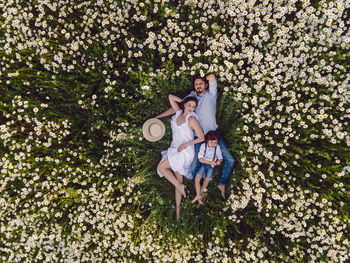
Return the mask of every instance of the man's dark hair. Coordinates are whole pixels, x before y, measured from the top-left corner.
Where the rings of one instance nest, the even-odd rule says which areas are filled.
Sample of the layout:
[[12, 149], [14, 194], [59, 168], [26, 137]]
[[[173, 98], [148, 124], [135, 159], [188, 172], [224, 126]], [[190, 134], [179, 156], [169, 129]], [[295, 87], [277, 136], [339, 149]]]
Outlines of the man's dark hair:
[[205, 136], [205, 141], [207, 144], [209, 140], [215, 140], [219, 141], [220, 137], [218, 133], [216, 131], [210, 130], [212, 131], [208, 131]]
[[195, 75], [193, 78], [192, 83], [193, 88], [194, 86], [194, 84], [196, 79], [200, 79], [204, 81], [206, 85], [209, 85], [209, 81], [205, 78], [207, 77], [203, 77], [199, 75]]
[[186, 97], [180, 104], [179, 102], [179, 106], [183, 111], [184, 109], [184, 104], [190, 101], [192, 101], [196, 103], [196, 105], [198, 105], [198, 101], [197, 98], [196, 98], [192, 96], [188, 96], [190, 97]]

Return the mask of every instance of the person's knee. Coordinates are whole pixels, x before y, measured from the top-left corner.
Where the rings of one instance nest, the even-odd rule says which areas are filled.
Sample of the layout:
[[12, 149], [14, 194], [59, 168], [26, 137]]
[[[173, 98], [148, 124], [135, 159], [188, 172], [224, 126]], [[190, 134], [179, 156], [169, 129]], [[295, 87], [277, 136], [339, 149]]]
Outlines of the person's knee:
[[224, 161], [227, 162], [225, 163], [231, 166], [233, 166], [235, 162], [235, 161], [234, 157], [230, 154], [226, 156], [224, 157], [226, 157]]
[[194, 159], [191, 164], [191, 167], [192, 169], [197, 167], [198, 163], [199, 163], [198, 159]]
[[183, 176], [177, 173], [175, 173], [175, 176], [178, 182], [181, 184], [183, 183]]
[[164, 163], [162, 162], [158, 164], [157, 168], [159, 171], [163, 171], [165, 168]]

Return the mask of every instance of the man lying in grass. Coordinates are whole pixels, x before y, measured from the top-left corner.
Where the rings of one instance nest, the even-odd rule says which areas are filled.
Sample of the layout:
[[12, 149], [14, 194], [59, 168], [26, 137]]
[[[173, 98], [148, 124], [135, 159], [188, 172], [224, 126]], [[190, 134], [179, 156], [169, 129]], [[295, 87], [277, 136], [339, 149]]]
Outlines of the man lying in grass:
[[[191, 96], [197, 98], [198, 102], [195, 112], [198, 116], [198, 122], [205, 135], [209, 131], [213, 130], [220, 134], [216, 120], [216, 107], [218, 95], [217, 92], [217, 81], [214, 74], [210, 74], [205, 77], [202, 77], [198, 75], [193, 78], [193, 84], [194, 90], [184, 98]], [[221, 196], [224, 200], [226, 199], [225, 192], [234, 163], [235, 159], [229, 151], [228, 148], [221, 135], [218, 143], [220, 146], [222, 152], [224, 163], [217, 188], [220, 190]], [[195, 177], [200, 166], [200, 162], [198, 160], [198, 154], [201, 143], [197, 143], [195, 146], [195, 157], [192, 163], [191, 168], [193, 179]], [[175, 114], [174, 108], [170, 108], [154, 117], [156, 118], [161, 118]]]

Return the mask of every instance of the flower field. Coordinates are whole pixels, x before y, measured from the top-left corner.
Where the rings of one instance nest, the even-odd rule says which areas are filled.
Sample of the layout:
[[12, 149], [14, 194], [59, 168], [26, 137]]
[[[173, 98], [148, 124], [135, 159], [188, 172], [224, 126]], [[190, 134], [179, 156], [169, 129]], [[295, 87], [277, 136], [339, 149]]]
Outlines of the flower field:
[[[99, 0], [93, 1], [71, 0], [7, 0], [0, 3], [0, 262], [316, 262], [349, 262], [350, 240], [350, 106], [350, 1], [242, 0], [151, 0]], [[193, 181], [185, 180], [189, 195], [182, 203], [180, 221], [175, 220], [174, 186], [156, 173], [161, 151], [167, 149], [171, 141], [169, 117], [162, 119], [166, 127], [166, 136], [158, 142], [147, 142], [142, 135], [142, 122], [169, 108], [168, 93], [183, 97], [192, 90], [192, 75], [214, 73], [218, 81], [217, 122], [236, 161], [227, 190], [228, 200], [223, 203], [216, 188], [218, 171], [208, 189], [208, 199], [202, 207], [191, 203], [195, 194]]]

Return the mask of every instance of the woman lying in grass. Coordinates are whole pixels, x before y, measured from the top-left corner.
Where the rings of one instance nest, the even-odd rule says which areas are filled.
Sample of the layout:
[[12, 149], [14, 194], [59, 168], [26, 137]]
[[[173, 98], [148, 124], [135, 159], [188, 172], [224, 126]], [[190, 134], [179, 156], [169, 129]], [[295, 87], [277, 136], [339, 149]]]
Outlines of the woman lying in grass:
[[[183, 176], [189, 179], [192, 179], [192, 175], [190, 169], [191, 164], [195, 155], [194, 144], [204, 141], [204, 134], [197, 121], [198, 117], [194, 111], [197, 105], [197, 99], [193, 97], [188, 97], [183, 100], [171, 94], [169, 94], [169, 103], [176, 113], [171, 119], [172, 138], [172, 142], [168, 150], [162, 152], [162, 159], [157, 168], [157, 171], [159, 175], [164, 177], [175, 186], [176, 212], [176, 219], [178, 220], [180, 216], [180, 207], [182, 196], [186, 197], [185, 188], [183, 181]], [[199, 138], [194, 139], [194, 131]]]

